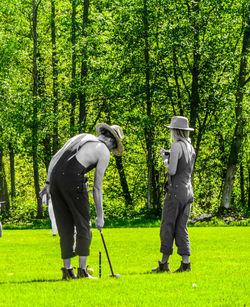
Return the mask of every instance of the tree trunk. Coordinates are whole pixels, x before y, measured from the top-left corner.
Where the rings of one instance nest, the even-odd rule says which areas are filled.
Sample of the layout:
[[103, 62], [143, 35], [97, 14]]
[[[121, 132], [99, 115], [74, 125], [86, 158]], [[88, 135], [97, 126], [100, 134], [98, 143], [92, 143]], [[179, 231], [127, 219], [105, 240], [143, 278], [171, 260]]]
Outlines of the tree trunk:
[[147, 204], [148, 208], [151, 208], [153, 204], [153, 186], [152, 188], [153, 180], [153, 154], [152, 145], [153, 141], [152, 140], [153, 136], [152, 115], [151, 113], [152, 105], [150, 89], [150, 74], [149, 53], [148, 30], [148, 17], [147, 0], [144, 0], [143, 3], [144, 4], [143, 9], [143, 13], [144, 35], [143, 33], [144, 39], [144, 45], [145, 43], [144, 49], [145, 71], [145, 78], [146, 100], [146, 107], [147, 119], [144, 130], [146, 143], [147, 153], [147, 164], [148, 174], [147, 195]]
[[249, 20], [245, 20], [246, 25], [244, 29], [242, 49], [238, 79], [238, 82], [236, 92], [236, 108], [235, 112], [236, 122], [233, 139], [232, 140], [229, 157], [227, 165], [227, 169], [223, 187], [221, 206], [225, 208], [229, 208], [231, 203], [231, 198], [233, 186], [235, 178], [235, 174], [237, 169], [238, 158], [244, 136], [243, 132], [244, 130], [245, 120], [243, 117], [242, 102], [243, 104], [244, 88], [246, 83], [247, 69], [247, 55], [249, 47], [250, 42], [249, 38], [250, 34], [249, 24]]
[[173, 64], [174, 76], [177, 92], [177, 97], [178, 103], [179, 113], [182, 117], [184, 114], [184, 112], [181, 101], [181, 97], [180, 86], [178, 81], [177, 66], [178, 65], [177, 61], [176, 50], [174, 46], [173, 47]]
[[243, 165], [244, 164], [240, 163], [240, 182], [241, 198], [241, 203], [242, 207], [245, 207], [245, 187], [244, 174], [244, 170]]
[[76, 22], [76, 0], [72, 0], [72, 14], [71, 18], [72, 28], [71, 36], [72, 50], [72, 56], [71, 85], [71, 92], [70, 101], [71, 105], [70, 122], [70, 129], [71, 135], [75, 135], [75, 118], [76, 98], [76, 49], [75, 51], [76, 45], [76, 27], [77, 29]]
[[53, 155], [57, 152], [59, 148], [58, 133], [58, 121], [57, 117], [58, 113], [58, 64], [57, 52], [56, 39], [56, 29], [55, 18], [56, 14], [55, 1], [51, 0], [51, 31], [52, 53], [52, 63], [53, 85], [53, 136], [52, 147]]
[[116, 165], [119, 173], [120, 179], [121, 184], [123, 192], [123, 195], [125, 199], [126, 208], [131, 208], [133, 207], [133, 203], [129, 190], [127, 182], [125, 173], [122, 162], [122, 157], [118, 156], [115, 157], [116, 161]]
[[[0, 144], [0, 202], [3, 202], [5, 206], [5, 210], [9, 213], [10, 205], [8, 191], [6, 178], [5, 176], [5, 172], [3, 158], [3, 151], [1, 143]], [[0, 127], [0, 132], [1, 134], [2, 130]]]
[[[85, 126], [85, 121], [87, 116], [86, 109], [86, 80], [88, 71], [87, 70], [87, 62], [88, 58], [87, 49], [87, 42], [84, 42], [82, 48], [82, 53], [81, 74], [81, 85], [79, 95], [79, 132], [83, 132], [86, 125]], [[82, 29], [82, 33], [83, 37], [87, 38], [87, 33], [86, 29], [88, 24], [89, 2], [89, 0], [84, 0], [83, 17]]]
[[[123, 165], [122, 161], [122, 157], [118, 156], [115, 156], [116, 162], [116, 164], [120, 178], [120, 182], [122, 187], [123, 193], [123, 195], [125, 199], [125, 203], [127, 208], [131, 208], [133, 205], [131, 194], [130, 194], [127, 182], [126, 176]], [[111, 119], [109, 107], [107, 102], [106, 101], [103, 105], [103, 106], [106, 110], [107, 119], [107, 123], [110, 125], [111, 123]]]
[[9, 142], [9, 151], [10, 167], [11, 183], [11, 201], [13, 202], [16, 196], [15, 178], [15, 154], [12, 146]]
[[37, 152], [38, 144], [38, 96], [37, 98], [38, 90], [38, 80], [37, 57], [38, 53], [37, 42], [37, 13], [38, 5], [36, 5], [36, 0], [33, 0], [33, 109], [32, 120], [33, 118], [32, 127], [32, 152], [33, 160], [34, 182], [35, 190], [37, 201], [37, 218], [43, 218], [43, 209], [41, 199], [39, 195], [40, 188], [39, 185], [39, 172]]
[[200, 27], [196, 18], [199, 13], [199, 4], [200, 0], [194, 0], [192, 3], [192, 10], [194, 14], [193, 24], [194, 36], [193, 57], [192, 78], [191, 92], [190, 103], [190, 126], [193, 128], [197, 127], [196, 126], [196, 122], [198, 114], [198, 107], [200, 103], [199, 86], [199, 79], [200, 69], [199, 69], [201, 57], [200, 50], [200, 42], [199, 33]]
[[51, 160], [51, 138], [49, 134], [46, 134], [43, 140], [43, 161], [45, 165], [46, 169], [47, 173], [48, 172], [49, 164]]
[[248, 210], [250, 210], [250, 167], [248, 167]]
[[162, 210], [161, 203], [160, 199], [161, 201], [162, 186], [159, 185], [159, 171], [155, 169], [154, 164], [153, 165], [152, 169], [153, 169], [152, 173], [153, 173], [152, 179], [153, 183], [152, 182], [153, 190], [153, 206], [155, 210], [156, 210], [158, 214], [161, 214]]

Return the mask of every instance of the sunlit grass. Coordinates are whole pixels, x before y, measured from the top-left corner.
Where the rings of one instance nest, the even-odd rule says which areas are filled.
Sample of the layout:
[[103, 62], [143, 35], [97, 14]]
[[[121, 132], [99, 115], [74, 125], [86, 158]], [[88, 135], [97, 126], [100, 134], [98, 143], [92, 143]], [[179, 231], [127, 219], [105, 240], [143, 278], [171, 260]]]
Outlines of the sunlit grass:
[[[97, 280], [80, 280], [62, 281], [60, 268], [63, 266], [60, 258], [59, 237], [53, 237], [50, 230], [5, 230], [0, 241], [0, 306], [244, 306], [249, 304], [249, 275], [250, 227], [210, 227], [208, 228], [189, 228], [192, 251], [191, 261], [192, 265], [192, 272], [177, 274], [150, 274], [151, 268], [157, 265], [156, 260], [160, 259], [159, 244], [159, 228], [142, 228], [104, 229], [103, 232], [115, 274], [122, 274], [120, 279], [107, 277], [110, 271], [99, 232], [93, 228], [93, 239], [88, 263], [95, 271], [94, 275], [98, 277], [98, 253], [102, 250], [102, 278]], [[170, 261], [171, 271], [177, 269], [180, 263], [180, 258], [175, 252]], [[77, 258], [73, 258], [73, 266], [78, 267]]]

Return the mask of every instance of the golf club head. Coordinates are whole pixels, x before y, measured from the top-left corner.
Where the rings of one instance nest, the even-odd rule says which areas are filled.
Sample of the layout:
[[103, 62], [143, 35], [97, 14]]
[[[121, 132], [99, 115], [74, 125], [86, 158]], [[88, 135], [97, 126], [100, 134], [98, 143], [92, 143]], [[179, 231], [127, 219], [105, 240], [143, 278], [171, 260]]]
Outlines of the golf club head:
[[120, 278], [120, 274], [114, 274], [112, 275], [112, 274], [107, 276], [112, 277]]

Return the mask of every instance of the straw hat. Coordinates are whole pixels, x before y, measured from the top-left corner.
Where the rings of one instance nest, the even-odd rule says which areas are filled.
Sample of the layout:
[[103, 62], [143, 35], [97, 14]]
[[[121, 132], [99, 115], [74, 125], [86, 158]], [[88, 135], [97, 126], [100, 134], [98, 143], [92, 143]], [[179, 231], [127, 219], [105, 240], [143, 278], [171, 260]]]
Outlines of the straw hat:
[[98, 136], [103, 133], [103, 130], [108, 130], [114, 137], [116, 141], [117, 145], [117, 147], [112, 149], [111, 152], [115, 154], [117, 156], [121, 156], [124, 150], [124, 145], [123, 147], [122, 141], [124, 137], [123, 131], [122, 130], [118, 125], [114, 125], [110, 126], [109, 125], [104, 123], [101, 123], [96, 126], [96, 131], [98, 135]]
[[170, 126], [164, 125], [166, 127], [172, 129], [178, 129], [183, 130], [194, 131], [194, 129], [193, 128], [189, 128], [189, 126], [188, 119], [186, 117], [180, 116], [176, 116], [172, 117]]

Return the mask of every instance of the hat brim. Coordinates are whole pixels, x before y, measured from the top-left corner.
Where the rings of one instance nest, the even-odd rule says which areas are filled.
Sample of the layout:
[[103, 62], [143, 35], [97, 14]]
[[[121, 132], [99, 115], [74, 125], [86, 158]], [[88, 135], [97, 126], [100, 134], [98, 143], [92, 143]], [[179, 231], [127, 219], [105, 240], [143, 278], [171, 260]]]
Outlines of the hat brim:
[[172, 129], [176, 129], [190, 131], [194, 131], [194, 129], [192, 128], [187, 128], [173, 127], [165, 125], [163, 125], [167, 128]]
[[108, 124], [102, 123], [98, 124], [97, 123], [96, 130], [98, 137], [101, 133], [102, 135], [101, 130], [104, 129], [108, 130], [114, 137], [116, 141], [117, 145], [117, 147], [112, 149], [111, 148], [111, 152], [117, 156], [121, 156], [124, 150], [124, 145], [123, 147], [122, 141], [117, 134], [115, 130], [111, 128]]

